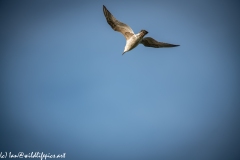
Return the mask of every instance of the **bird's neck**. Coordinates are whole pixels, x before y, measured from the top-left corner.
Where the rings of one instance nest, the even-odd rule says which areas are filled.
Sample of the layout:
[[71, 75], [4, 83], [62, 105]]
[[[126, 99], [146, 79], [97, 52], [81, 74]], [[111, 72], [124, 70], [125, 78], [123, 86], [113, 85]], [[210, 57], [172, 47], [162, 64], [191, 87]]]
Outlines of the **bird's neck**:
[[147, 34], [149, 33], [145, 30], [141, 30], [138, 34], [138, 36], [142, 38]]

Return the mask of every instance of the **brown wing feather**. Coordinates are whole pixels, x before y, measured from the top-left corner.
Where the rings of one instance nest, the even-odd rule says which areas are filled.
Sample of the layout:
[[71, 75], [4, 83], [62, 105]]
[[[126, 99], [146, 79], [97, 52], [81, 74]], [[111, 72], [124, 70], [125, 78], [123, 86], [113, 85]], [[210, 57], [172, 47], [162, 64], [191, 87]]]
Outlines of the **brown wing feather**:
[[122, 33], [127, 40], [133, 35], [134, 35], [134, 33], [132, 29], [127, 25], [117, 20], [107, 9], [103, 4], [103, 12], [109, 25], [110, 25], [112, 29], [121, 33]]
[[141, 42], [144, 46], [149, 47], [159, 48], [168, 47], [175, 47], [180, 45], [171, 44], [162, 42], [159, 42], [154, 39], [150, 37], [146, 37], [144, 38], [143, 38]]

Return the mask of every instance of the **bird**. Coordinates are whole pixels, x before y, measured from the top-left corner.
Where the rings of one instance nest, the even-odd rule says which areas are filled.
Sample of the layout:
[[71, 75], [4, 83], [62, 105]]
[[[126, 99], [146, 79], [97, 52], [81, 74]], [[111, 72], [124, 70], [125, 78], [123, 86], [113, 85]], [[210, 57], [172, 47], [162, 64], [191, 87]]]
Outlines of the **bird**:
[[113, 30], [119, 32], [123, 34], [123, 35], [126, 39], [126, 44], [124, 50], [122, 54], [123, 55], [127, 52], [131, 51], [133, 49], [139, 45], [137, 44], [142, 44], [147, 47], [161, 48], [166, 47], [176, 47], [181, 45], [170, 44], [170, 43], [159, 42], [156, 40], [150, 37], [143, 37], [149, 32], [143, 29], [138, 33], [136, 35], [133, 30], [126, 24], [116, 19], [104, 5], [103, 6], [103, 12], [108, 24], [110, 25]]

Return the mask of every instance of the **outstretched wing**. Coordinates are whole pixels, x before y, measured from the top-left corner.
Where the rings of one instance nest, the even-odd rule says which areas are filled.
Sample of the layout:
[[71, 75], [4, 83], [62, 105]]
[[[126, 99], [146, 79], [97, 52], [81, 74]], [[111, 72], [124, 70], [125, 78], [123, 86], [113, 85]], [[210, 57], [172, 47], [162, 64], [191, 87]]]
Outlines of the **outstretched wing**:
[[122, 33], [127, 40], [133, 35], [134, 35], [134, 33], [132, 29], [127, 25], [117, 20], [107, 9], [103, 4], [103, 12], [105, 16], [108, 23], [112, 28], [114, 30]]
[[168, 47], [175, 47], [180, 45], [171, 44], [162, 42], [159, 42], [154, 39], [150, 37], [146, 37], [144, 38], [143, 38], [141, 42], [144, 46], [149, 47], [159, 48]]

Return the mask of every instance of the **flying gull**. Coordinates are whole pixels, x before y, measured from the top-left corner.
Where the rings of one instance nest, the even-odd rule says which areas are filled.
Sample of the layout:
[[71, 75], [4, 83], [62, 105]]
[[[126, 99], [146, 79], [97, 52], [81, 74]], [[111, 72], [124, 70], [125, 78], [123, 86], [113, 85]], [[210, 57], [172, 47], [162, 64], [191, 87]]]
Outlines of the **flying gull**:
[[127, 52], [133, 49], [140, 43], [147, 47], [161, 48], [166, 47], [175, 47], [180, 45], [176, 45], [167, 43], [159, 42], [154, 39], [150, 37], [148, 37], [142, 38], [149, 32], [145, 30], [141, 30], [139, 33], [135, 34], [134, 34], [133, 30], [127, 25], [126, 24], [119, 21], [110, 13], [104, 5], [103, 6], [103, 12], [109, 25], [110, 25], [112, 29], [119, 32], [123, 34], [126, 39], [126, 43], [124, 51], [122, 54], [122, 55]]

